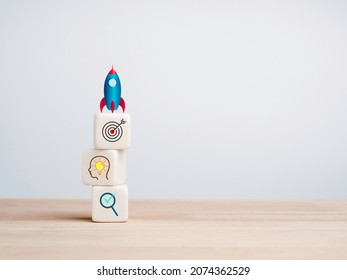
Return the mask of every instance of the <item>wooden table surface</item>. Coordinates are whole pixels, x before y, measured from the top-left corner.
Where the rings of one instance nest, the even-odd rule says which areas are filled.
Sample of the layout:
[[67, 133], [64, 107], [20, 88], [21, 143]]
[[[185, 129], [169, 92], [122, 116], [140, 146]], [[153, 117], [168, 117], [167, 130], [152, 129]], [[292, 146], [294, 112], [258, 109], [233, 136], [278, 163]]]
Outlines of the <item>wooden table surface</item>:
[[130, 220], [126, 223], [91, 223], [91, 202], [84, 200], [26, 200], [0, 199], [0, 259], [347, 259], [347, 201], [226, 201], [131, 200], [129, 206]]

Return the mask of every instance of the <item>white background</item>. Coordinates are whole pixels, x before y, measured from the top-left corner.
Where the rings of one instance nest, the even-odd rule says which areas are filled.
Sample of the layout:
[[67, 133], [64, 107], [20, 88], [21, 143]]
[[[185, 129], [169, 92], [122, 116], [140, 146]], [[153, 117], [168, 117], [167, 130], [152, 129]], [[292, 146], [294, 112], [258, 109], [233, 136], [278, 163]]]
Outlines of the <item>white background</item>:
[[[7, 280], [18, 279], [29, 279], [46, 280], [48, 275], [51, 280], [72, 279], [84, 279], [88, 280], [113, 279], [126, 279], [131, 280], [154, 279], [158, 280], [175, 279], [192, 279], [196, 280], [217, 279], [270, 280], [314, 279], [323, 280], [329, 279], [340, 280], [345, 280], [347, 275], [345, 267], [347, 262], [343, 260], [318, 260], [314, 261], [310, 260], [260, 260], [256, 261], [252, 260], [168, 260], [118, 260], [114, 261], [106, 260], [65, 261], [57, 260], [53, 261], [47, 260], [24, 260], [16, 261], [2, 260], [0, 263], [0, 276]], [[117, 272], [124, 269], [146, 269], [152, 271], [153, 266], [157, 269], [157, 273], [169, 269], [181, 269], [181, 276], [172, 275], [168, 276], [159, 275], [155, 276], [143, 275], [139, 275], [133, 276], [131, 271], [129, 276], [125, 276], [105, 275], [97, 275], [99, 268], [102, 272], [103, 267], [112, 274], [115, 267]], [[207, 273], [204, 275], [189, 275], [196, 270], [191, 267], [213, 267], [213, 271], [218, 271], [215, 267], [220, 267], [220, 270], [230, 271], [228, 267], [237, 267], [234, 271], [240, 271], [239, 267], [250, 267], [250, 272], [246, 275], [212, 275]], [[199, 273], [204, 272], [205, 268], [198, 269]]]
[[130, 198], [220, 198], [243, 199], [327, 199], [347, 198], [347, 78], [347, 2], [341, 1], [110, 1], [1, 1], [0, 6], [0, 176], [1, 180], [0, 197], [31, 198], [90, 198], [90, 187], [81, 185], [81, 160], [83, 150], [93, 147], [93, 115], [98, 112], [99, 102], [103, 95], [103, 82], [113, 63], [121, 80], [128, 113], [132, 115], [132, 148], [128, 151], [127, 176]]

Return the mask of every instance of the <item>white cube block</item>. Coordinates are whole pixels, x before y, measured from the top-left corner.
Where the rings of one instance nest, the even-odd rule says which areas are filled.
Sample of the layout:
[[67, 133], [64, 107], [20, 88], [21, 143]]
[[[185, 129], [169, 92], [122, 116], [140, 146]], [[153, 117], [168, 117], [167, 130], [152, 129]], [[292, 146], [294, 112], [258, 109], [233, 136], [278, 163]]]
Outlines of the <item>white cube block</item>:
[[92, 221], [97, 222], [124, 222], [128, 220], [128, 189], [126, 185], [120, 185], [118, 186], [93, 186], [92, 191]]
[[94, 145], [96, 149], [126, 149], [130, 147], [130, 139], [131, 134], [130, 127], [131, 129], [130, 115], [122, 113], [102, 113], [100, 114], [96, 114], [94, 118]]
[[120, 185], [125, 183], [126, 175], [126, 158], [124, 150], [87, 150], [83, 152], [82, 169], [82, 173], [83, 183], [86, 185], [92, 185], [109, 186]]

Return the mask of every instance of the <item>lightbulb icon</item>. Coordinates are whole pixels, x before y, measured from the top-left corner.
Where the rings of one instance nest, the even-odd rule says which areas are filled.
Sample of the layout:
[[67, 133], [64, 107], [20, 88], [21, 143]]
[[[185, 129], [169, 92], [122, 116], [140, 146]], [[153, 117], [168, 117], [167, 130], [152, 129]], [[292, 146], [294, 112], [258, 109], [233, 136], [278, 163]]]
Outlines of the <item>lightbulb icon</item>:
[[104, 175], [107, 180], [108, 180], [108, 174], [110, 167], [110, 163], [108, 159], [106, 157], [102, 156], [94, 156], [90, 161], [90, 165], [88, 170], [90, 174], [91, 177], [97, 179], [102, 178]]
[[105, 167], [105, 165], [102, 161], [98, 161], [95, 163], [95, 167], [98, 173], [98, 175], [102, 175], [101, 174]]

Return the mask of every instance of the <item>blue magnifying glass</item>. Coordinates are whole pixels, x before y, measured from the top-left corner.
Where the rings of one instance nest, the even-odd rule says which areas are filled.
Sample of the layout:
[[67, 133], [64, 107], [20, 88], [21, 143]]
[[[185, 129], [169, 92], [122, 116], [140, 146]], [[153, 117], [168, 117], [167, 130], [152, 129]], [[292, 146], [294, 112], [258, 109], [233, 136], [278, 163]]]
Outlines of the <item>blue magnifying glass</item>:
[[114, 206], [116, 202], [116, 198], [113, 193], [107, 192], [105, 193], [103, 193], [100, 198], [100, 202], [101, 206], [107, 209], [111, 208], [115, 214], [117, 217], [118, 215], [118, 214], [114, 208]]

